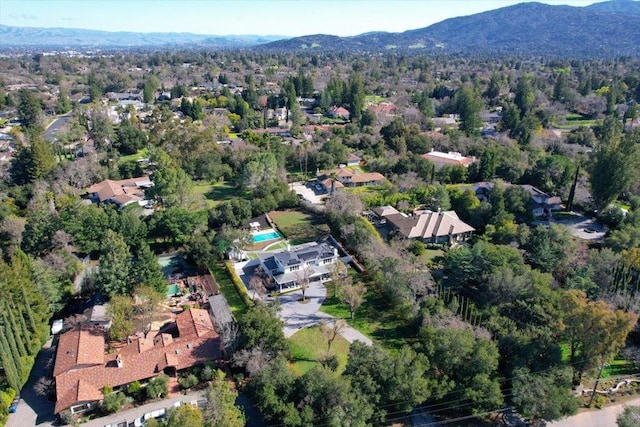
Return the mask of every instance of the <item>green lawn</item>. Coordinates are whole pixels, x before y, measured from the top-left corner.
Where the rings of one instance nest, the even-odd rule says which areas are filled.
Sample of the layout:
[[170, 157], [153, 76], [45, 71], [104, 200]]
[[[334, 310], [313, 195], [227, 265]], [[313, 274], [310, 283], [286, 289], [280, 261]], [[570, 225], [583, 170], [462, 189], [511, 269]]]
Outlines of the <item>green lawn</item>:
[[250, 195], [246, 192], [237, 188], [229, 182], [223, 182], [211, 184], [211, 183], [201, 181], [194, 184], [194, 191], [199, 194], [202, 194], [207, 200], [208, 207], [213, 207], [223, 201], [228, 200], [234, 197], [239, 197], [248, 199]]
[[552, 125], [560, 129], [572, 129], [580, 126], [584, 126], [591, 127], [597, 125], [599, 120], [587, 119], [580, 115], [574, 113], [570, 113], [565, 116], [563, 121], [559, 123], [554, 121]]
[[119, 160], [122, 163], [132, 161], [136, 161], [143, 158], [147, 158], [149, 155], [147, 147], [142, 149], [137, 152], [137, 153], [125, 156], [120, 157]]
[[602, 378], [617, 377], [624, 377], [633, 375], [637, 375], [640, 371], [635, 365], [635, 364], [625, 359], [621, 355], [617, 355], [615, 359], [611, 361], [607, 364], [603, 370], [602, 374]]
[[365, 98], [365, 102], [370, 102], [376, 104], [378, 104], [386, 100], [384, 97], [376, 95], [366, 95]]
[[210, 271], [217, 283], [221, 291], [224, 295], [229, 305], [234, 316], [238, 319], [247, 311], [247, 307], [238, 293], [224, 265], [224, 264], [217, 262], [210, 266]]
[[312, 241], [329, 234], [330, 230], [323, 218], [299, 211], [288, 210], [286, 211], [273, 211], [269, 213], [270, 218], [274, 221], [278, 228], [293, 245]]
[[361, 307], [357, 310], [353, 319], [350, 318], [350, 313], [348, 307], [337, 298], [333, 297], [334, 287], [329, 283], [327, 286], [327, 298], [319, 310], [338, 318], [343, 318], [353, 327], [370, 338], [380, 343], [387, 348], [400, 348], [402, 345], [407, 344], [412, 334], [405, 325], [406, 323], [397, 317], [396, 313], [390, 310], [388, 303], [376, 291], [369, 288], [369, 292], [365, 296], [365, 301]]
[[[302, 375], [318, 364], [321, 359], [327, 355], [327, 342], [323, 336], [319, 327], [311, 327], [299, 331], [289, 338], [292, 348], [292, 362], [291, 369], [298, 375]], [[331, 348], [331, 352], [337, 355], [339, 364], [336, 374], [340, 374], [345, 370], [350, 344], [343, 338], [339, 335], [332, 344]]]
[[287, 244], [285, 241], [282, 241], [277, 243], [269, 245], [267, 248], [264, 249], [267, 251], [272, 251], [280, 249], [286, 248]]

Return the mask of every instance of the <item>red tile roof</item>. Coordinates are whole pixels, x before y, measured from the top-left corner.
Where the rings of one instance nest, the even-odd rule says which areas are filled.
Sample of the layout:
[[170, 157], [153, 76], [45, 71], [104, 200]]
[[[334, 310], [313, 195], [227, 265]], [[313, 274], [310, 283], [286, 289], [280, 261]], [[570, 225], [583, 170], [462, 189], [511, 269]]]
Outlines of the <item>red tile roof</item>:
[[58, 350], [53, 375], [56, 376], [73, 368], [79, 366], [88, 366], [96, 364], [102, 364], [104, 361], [104, 355], [105, 343], [103, 329], [94, 327], [84, 327], [70, 331], [61, 335], [57, 346]]
[[[221, 341], [214, 329], [207, 311], [199, 309], [192, 309], [178, 315], [176, 321], [180, 337], [174, 339], [166, 334], [159, 335], [152, 340], [141, 337], [133, 341], [116, 354], [105, 355], [103, 346], [91, 356], [95, 358], [92, 364], [77, 365], [69, 367], [55, 375], [57, 397], [55, 412], [57, 413], [79, 402], [102, 400], [102, 389], [107, 386], [115, 387], [125, 385], [137, 380], [145, 380], [160, 374], [167, 367], [173, 367], [180, 370], [221, 357]], [[75, 340], [65, 337], [78, 335], [83, 336], [87, 334], [87, 330], [75, 330], [62, 335], [60, 340], [62, 344]], [[65, 356], [67, 349], [59, 344], [57, 357], [64, 361], [64, 368], [70, 364]], [[116, 359], [119, 356], [122, 362], [119, 368]], [[88, 358], [84, 362], [90, 362]]]

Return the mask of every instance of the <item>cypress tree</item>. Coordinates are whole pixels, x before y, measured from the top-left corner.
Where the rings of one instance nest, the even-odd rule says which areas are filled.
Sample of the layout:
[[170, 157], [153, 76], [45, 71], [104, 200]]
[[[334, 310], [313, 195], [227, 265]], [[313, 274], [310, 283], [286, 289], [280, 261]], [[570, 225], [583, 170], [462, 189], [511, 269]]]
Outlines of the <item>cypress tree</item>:
[[0, 361], [2, 364], [7, 382], [15, 391], [20, 390], [20, 377], [18, 373], [18, 369], [15, 361], [12, 357], [12, 352], [6, 338], [6, 329], [3, 325], [0, 329], [1, 333], [0, 334]]
[[29, 355], [37, 354], [38, 350], [38, 344], [34, 338], [34, 333], [28, 329], [24, 316], [24, 311], [21, 306], [17, 306], [17, 312], [16, 314], [19, 325], [20, 323], [21, 332], [24, 338], [25, 344], [27, 348]]
[[26, 303], [24, 306], [25, 310], [26, 318], [29, 325], [30, 329], [34, 335], [37, 335], [38, 331], [31, 306], [31, 305], [28, 301], [26, 293], [24, 286], [21, 290], [22, 290], [22, 295], [23, 299]]
[[[2, 321], [4, 326], [4, 334], [3, 334], [6, 338], [8, 345], [10, 356], [14, 363], [18, 374], [18, 378], [21, 379], [21, 375], [23, 368], [22, 360], [19, 353], [15, 338], [14, 333], [11, 327], [7, 321], [6, 315], [3, 313], [2, 317]], [[19, 390], [20, 386], [16, 389]], [[21, 381], [18, 382], [21, 383]]]
[[10, 326], [11, 332], [15, 340], [20, 356], [28, 356], [29, 354], [25, 345], [25, 337], [22, 336], [22, 332], [19, 326], [13, 311], [6, 303], [5, 305], [5, 310], [8, 315], [9, 320], [8, 325]]

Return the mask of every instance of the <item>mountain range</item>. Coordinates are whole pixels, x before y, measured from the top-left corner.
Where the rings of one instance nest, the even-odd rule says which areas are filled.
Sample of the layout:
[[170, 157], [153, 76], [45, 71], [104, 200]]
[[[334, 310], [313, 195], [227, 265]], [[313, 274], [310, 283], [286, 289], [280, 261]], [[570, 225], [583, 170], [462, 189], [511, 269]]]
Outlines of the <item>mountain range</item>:
[[628, 0], [613, 0], [582, 7], [551, 5], [532, 2], [519, 4], [473, 15], [449, 19], [424, 28], [406, 31], [401, 33], [372, 32], [350, 37], [341, 37], [323, 34], [296, 37], [244, 35], [238, 36], [220, 36], [185, 33], [150, 33], [116, 32], [55, 28], [37, 28], [0, 26], [0, 48], [38, 47], [43, 48], [136, 48], [188, 46], [192, 48], [249, 48], [292, 51], [302, 50], [361, 51], [375, 52], [394, 51], [411, 53], [481, 55], [518, 54], [572, 57], [611, 57], [640, 55], [640, 1]]
[[190, 33], [163, 33], [115, 32], [81, 29], [55, 28], [15, 27], [0, 24], [0, 48], [27, 48], [31, 47], [52, 48], [58, 49], [63, 48], [75, 49], [82, 48], [136, 48], [172, 46], [182, 46], [214, 48], [238, 48], [249, 47], [267, 43], [285, 38], [284, 36], [270, 35], [206, 35]]
[[640, 1], [618, 0], [594, 4], [587, 7], [558, 6], [539, 3], [523, 3], [469, 16], [448, 19], [425, 28], [396, 33], [375, 32], [351, 37], [339, 37], [319, 34], [293, 38], [261, 45], [260, 49], [281, 49], [288, 50], [307, 49], [353, 51], [387, 51], [392, 50], [417, 53], [481, 55], [502, 54], [529, 54], [554, 56], [589, 57], [611, 57], [623, 55], [640, 55]]

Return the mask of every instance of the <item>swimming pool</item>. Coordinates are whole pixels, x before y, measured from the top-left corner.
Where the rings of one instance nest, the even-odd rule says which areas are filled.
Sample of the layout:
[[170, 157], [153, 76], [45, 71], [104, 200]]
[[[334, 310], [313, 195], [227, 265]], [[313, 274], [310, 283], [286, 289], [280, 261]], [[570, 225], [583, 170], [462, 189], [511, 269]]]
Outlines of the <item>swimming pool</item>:
[[167, 285], [166, 296], [172, 296], [180, 294], [180, 290], [178, 285], [176, 284], [170, 284], [172, 285]]
[[254, 234], [253, 235], [253, 243], [257, 243], [270, 240], [279, 239], [283, 237], [280, 233], [272, 229], [268, 230]]

